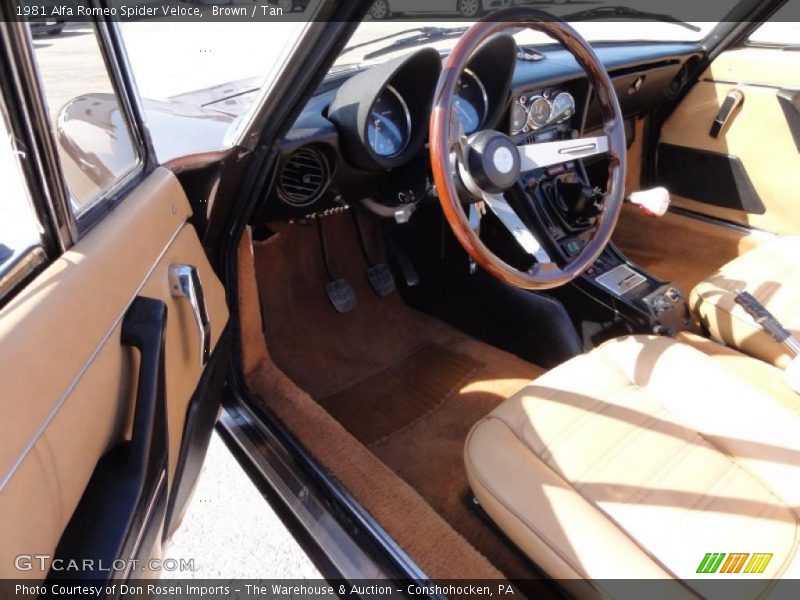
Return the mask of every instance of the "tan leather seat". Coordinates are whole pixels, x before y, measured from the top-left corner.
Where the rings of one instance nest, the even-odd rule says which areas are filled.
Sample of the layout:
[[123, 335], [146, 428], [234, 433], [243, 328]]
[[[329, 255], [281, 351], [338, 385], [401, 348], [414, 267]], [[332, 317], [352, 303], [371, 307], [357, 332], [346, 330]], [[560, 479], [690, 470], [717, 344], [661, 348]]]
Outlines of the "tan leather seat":
[[[465, 446], [465, 462], [471, 488], [487, 515], [538, 565], [553, 578], [605, 580], [590, 584], [605, 589], [616, 579], [648, 578], [697, 579], [696, 570], [706, 553], [773, 553], [764, 573], [749, 578], [800, 577], [800, 560], [797, 556], [800, 497], [800, 417], [695, 349], [666, 338], [633, 336], [613, 340], [548, 372], [502, 403], [472, 429]], [[711, 575], [703, 575], [704, 580], [674, 583], [682, 592], [696, 591]]]
[[696, 286], [690, 295], [690, 303], [703, 324], [716, 339], [745, 353], [785, 369], [791, 359], [787, 350], [771, 338], [735, 301], [734, 289], [741, 289], [749, 292], [782, 322], [784, 326], [796, 335], [800, 336], [800, 237], [778, 237], [763, 244], [728, 263], [707, 279]]

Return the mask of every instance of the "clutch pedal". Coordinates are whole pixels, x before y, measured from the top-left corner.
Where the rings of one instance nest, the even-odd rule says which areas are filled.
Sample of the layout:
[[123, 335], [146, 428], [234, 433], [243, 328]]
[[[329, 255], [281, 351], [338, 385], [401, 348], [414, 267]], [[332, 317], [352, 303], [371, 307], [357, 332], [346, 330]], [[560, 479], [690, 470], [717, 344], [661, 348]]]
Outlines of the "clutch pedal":
[[353, 288], [349, 282], [344, 278], [334, 278], [331, 268], [326, 243], [322, 221], [322, 218], [316, 218], [317, 223], [323, 263], [328, 280], [326, 287], [326, 293], [336, 311], [342, 314], [350, 312], [356, 308], [357, 304], [356, 296]]

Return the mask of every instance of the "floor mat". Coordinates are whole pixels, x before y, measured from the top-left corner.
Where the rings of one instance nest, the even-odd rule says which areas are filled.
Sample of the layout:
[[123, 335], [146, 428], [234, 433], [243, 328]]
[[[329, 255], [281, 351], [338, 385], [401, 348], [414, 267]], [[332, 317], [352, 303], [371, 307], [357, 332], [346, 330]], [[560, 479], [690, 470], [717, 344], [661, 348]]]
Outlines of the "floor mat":
[[[275, 364], [337, 419], [390, 469], [416, 490], [441, 517], [509, 578], [534, 578], [540, 574], [490, 526], [485, 523], [470, 503], [470, 493], [463, 462], [464, 441], [473, 424], [544, 371], [539, 367], [474, 339], [404, 304], [396, 293], [387, 298], [379, 298], [368, 285], [361, 252], [346, 216], [326, 218], [326, 235], [333, 273], [350, 281], [359, 302], [356, 310], [346, 314], [337, 314], [324, 295], [325, 274], [316, 231], [298, 225], [284, 226], [278, 235], [253, 247], [267, 344]], [[369, 511], [370, 497], [359, 498]], [[368, 244], [375, 244], [373, 233], [368, 232]], [[258, 390], [264, 398], [270, 398], [269, 390]], [[379, 248], [372, 248], [372, 254], [379, 257]], [[397, 519], [406, 519], [408, 515], [396, 514]]]
[[320, 401], [322, 406], [360, 441], [366, 445], [382, 441], [423, 417], [441, 403], [482, 366], [478, 361], [435, 344], [426, 344], [386, 369]]

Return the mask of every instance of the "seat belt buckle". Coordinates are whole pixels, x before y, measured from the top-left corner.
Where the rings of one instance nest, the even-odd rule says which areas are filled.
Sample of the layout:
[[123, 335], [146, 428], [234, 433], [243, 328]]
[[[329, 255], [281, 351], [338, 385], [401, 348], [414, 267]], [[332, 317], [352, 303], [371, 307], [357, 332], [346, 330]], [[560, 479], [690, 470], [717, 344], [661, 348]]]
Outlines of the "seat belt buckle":
[[759, 302], [748, 292], [734, 289], [736, 295], [735, 302], [744, 308], [747, 313], [766, 331], [777, 341], [785, 346], [789, 351], [793, 358], [784, 372], [784, 381], [795, 393], [800, 394], [800, 342]]
[[748, 292], [737, 289], [733, 291], [736, 295], [735, 302], [744, 308], [745, 311], [768, 333], [778, 342], [782, 344], [789, 350], [793, 357], [800, 355], [800, 342], [793, 336], [791, 332], [784, 327], [777, 318], [773, 315], [754, 297]]

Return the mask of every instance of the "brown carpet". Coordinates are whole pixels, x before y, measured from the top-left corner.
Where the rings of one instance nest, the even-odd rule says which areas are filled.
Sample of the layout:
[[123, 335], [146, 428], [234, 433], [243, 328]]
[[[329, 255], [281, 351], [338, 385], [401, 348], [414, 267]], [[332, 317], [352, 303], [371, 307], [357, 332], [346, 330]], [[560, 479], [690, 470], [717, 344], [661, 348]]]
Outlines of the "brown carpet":
[[378, 373], [320, 401], [322, 406], [360, 441], [367, 445], [383, 440], [425, 416], [462, 385], [482, 365], [470, 358], [434, 344], [425, 345]]
[[668, 213], [662, 218], [645, 217], [635, 206], [627, 204], [623, 207], [618, 224], [612, 239], [628, 257], [662, 280], [674, 282], [688, 297], [695, 285], [710, 275], [723, 265], [758, 244], [758, 238], [734, 230], [672, 213]]
[[[527, 561], [478, 516], [469, 503], [470, 494], [463, 463], [463, 443], [471, 426], [498, 404], [543, 372], [541, 368], [478, 341], [432, 318], [408, 308], [396, 294], [382, 300], [366, 284], [363, 261], [347, 215], [324, 219], [334, 275], [346, 277], [355, 289], [359, 308], [344, 315], [334, 312], [324, 292], [325, 278], [316, 231], [308, 226], [287, 225], [265, 243], [255, 244], [255, 263], [267, 344], [275, 366], [328, 410], [380, 460], [412, 487], [442, 518], [508, 578], [538, 577]], [[259, 371], [249, 381], [267, 403], [274, 396], [275, 371]], [[322, 463], [354, 483], [357, 479], [351, 472], [342, 472], [342, 464], [331, 464], [332, 456], [317, 456]], [[375, 503], [368, 492], [355, 495], [371, 512]], [[450, 565], [462, 578], [477, 576], [464, 565]], [[439, 546], [438, 553], [457, 561], [450, 547]], [[376, 256], [381, 252], [374, 234], [368, 242]], [[417, 529], [421, 542], [428, 534], [427, 529]], [[363, 465], [348, 461], [347, 468], [362, 469]], [[409, 518], [404, 514], [394, 514], [391, 518]]]
[[417, 492], [395, 474], [306, 393], [287, 377], [273, 362], [262, 332], [262, 325], [250, 237], [246, 234], [240, 243], [238, 290], [242, 361], [251, 393], [269, 407], [273, 412], [308, 450], [377, 520], [388, 533], [430, 577], [436, 580], [458, 579], [466, 572], [479, 579], [499, 579], [504, 576], [483, 556], [448, 524]]

